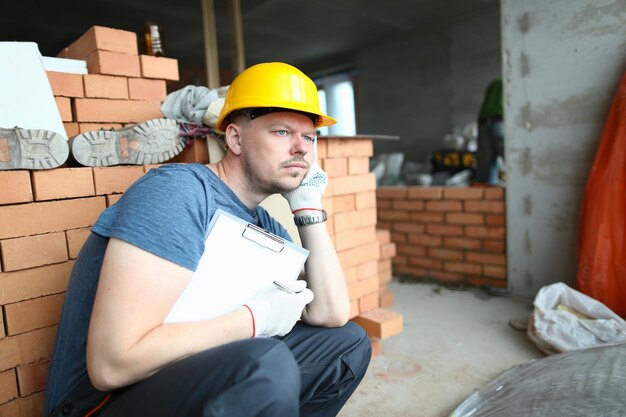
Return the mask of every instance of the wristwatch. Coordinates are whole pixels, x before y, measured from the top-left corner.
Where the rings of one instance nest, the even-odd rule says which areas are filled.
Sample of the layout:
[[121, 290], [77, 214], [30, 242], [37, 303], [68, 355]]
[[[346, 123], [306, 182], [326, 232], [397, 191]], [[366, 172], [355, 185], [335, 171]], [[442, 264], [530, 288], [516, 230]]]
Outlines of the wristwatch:
[[294, 217], [294, 221], [297, 226], [305, 226], [320, 223], [327, 221], [328, 217], [327, 212], [322, 209], [318, 215], [310, 215], [298, 216]]

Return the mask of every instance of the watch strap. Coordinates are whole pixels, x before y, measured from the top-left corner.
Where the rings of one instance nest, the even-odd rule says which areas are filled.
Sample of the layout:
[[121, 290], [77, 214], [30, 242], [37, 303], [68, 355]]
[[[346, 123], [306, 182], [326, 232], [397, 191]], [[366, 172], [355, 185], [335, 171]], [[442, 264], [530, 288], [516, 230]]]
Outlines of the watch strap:
[[319, 214], [315, 215], [308, 215], [298, 216], [294, 217], [294, 223], [298, 226], [305, 226], [324, 222], [328, 220], [328, 215], [326, 211], [322, 209]]

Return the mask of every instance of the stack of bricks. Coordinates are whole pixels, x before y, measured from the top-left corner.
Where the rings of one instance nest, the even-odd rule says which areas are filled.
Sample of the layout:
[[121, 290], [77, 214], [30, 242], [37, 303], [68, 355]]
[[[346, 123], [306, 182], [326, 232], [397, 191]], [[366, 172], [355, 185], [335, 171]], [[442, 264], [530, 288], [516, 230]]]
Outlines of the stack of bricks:
[[138, 46], [137, 35], [133, 32], [97, 26], [93, 26], [77, 40], [60, 52], [59, 57], [86, 61], [88, 73], [84, 75], [55, 72], [48, 72], [48, 76], [66, 131], [67, 137], [71, 137], [83, 132], [101, 129], [117, 129], [127, 125], [163, 117], [160, 107], [167, 94], [167, 81], [179, 79], [178, 64], [176, 59], [138, 54]]
[[505, 230], [505, 214], [504, 189], [495, 187], [447, 188], [442, 187], [385, 187], [377, 189], [378, 226], [390, 230], [392, 242], [396, 244], [397, 255], [392, 260], [395, 275], [432, 279], [440, 282], [506, 288], [507, 284]]

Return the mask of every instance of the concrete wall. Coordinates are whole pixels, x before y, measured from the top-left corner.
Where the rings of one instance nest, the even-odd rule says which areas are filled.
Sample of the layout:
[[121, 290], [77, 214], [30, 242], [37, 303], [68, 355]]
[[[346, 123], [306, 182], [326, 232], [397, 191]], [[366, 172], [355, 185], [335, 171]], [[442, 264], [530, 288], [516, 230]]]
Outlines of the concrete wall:
[[400, 151], [405, 153], [405, 159], [420, 162], [426, 160], [429, 153], [441, 147], [443, 135], [476, 120], [486, 87], [490, 81], [501, 76], [500, 15], [498, 3], [467, 14], [452, 16], [446, 21], [439, 22], [412, 35], [372, 46], [360, 51], [356, 55], [357, 79], [358, 133], [374, 133], [400, 136], [401, 141], [375, 141], [375, 154]]
[[539, 288], [549, 283], [560, 281], [573, 284], [577, 270], [575, 253], [580, 205], [586, 179], [610, 104], [626, 65], [626, 3], [622, 0], [524, 0], [501, 0], [502, 36], [504, 60], [507, 190], [508, 269], [510, 288], [516, 294], [533, 296]]

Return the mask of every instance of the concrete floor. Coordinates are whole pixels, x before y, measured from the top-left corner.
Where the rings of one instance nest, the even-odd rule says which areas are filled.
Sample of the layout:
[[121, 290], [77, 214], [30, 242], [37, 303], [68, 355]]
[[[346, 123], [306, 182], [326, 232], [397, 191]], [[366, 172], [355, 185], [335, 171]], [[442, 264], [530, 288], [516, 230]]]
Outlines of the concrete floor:
[[450, 289], [434, 284], [400, 282], [394, 279], [389, 288], [395, 295], [395, 302], [389, 309], [402, 314], [404, 321], [404, 332], [382, 341], [382, 354], [371, 363], [364, 380], [340, 413], [339, 417], [446, 417], [467, 397], [511, 366], [544, 356], [527, 337], [524, 331], [514, 330], [509, 324], [510, 320], [527, 321], [531, 312], [532, 300], [490, 295], [477, 289], [463, 291]]

